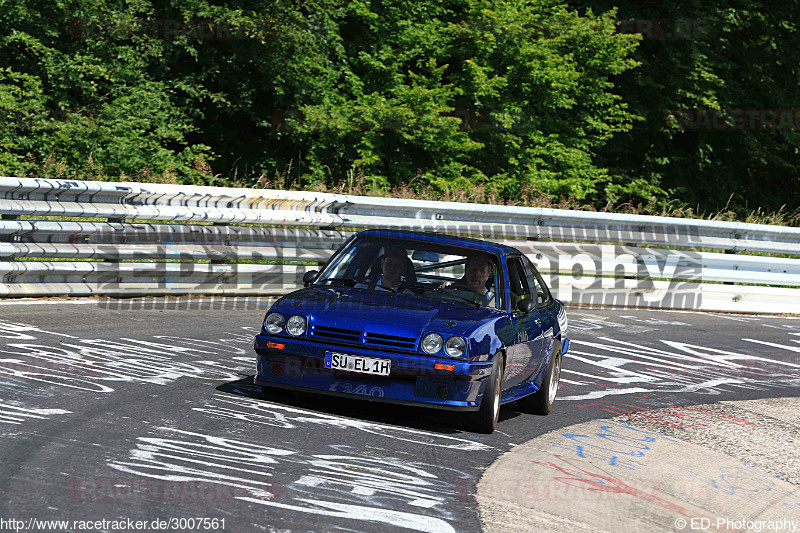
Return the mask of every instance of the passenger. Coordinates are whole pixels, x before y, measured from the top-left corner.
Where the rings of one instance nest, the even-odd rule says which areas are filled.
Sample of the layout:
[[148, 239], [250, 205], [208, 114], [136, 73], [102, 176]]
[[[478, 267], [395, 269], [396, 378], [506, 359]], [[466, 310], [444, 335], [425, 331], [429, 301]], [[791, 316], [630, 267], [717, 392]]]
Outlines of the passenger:
[[[405, 273], [410, 263], [405, 249], [399, 246], [389, 246], [386, 249], [380, 261], [381, 275], [374, 284], [360, 283], [354, 286], [357, 288], [370, 288], [374, 285], [374, 289], [382, 289], [397, 292], [402, 277]], [[414, 293], [407, 289], [402, 289], [400, 292]]]

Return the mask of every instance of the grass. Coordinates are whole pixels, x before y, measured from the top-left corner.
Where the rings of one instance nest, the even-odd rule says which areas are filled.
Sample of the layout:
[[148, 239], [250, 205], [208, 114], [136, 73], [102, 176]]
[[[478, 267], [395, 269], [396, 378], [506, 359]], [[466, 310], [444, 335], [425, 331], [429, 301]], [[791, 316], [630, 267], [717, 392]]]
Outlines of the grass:
[[[655, 201], [644, 203], [623, 202], [598, 206], [572, 198], [543, 195], [530, 186], [524, 186], [513, 199], [504, 199], [491, 184], [479, 183], [468, 187], [454, 186], [434, 187], [425, 183], [421, 172], [407, 183], [385, 187], [362, 172], [351, 171], [340, 181], [330, 184], [320, 182], [309, 186], [302, 186], [299, 180], [289, 177], [292, 173], [292, 164], [288, 165], [283, 174], [277, 171], [273, 175], [263, 174], [254, 181], [243, 180], [236, 175], [228, 178], [212, 174], [211, 166], [199, 155], [192, 166], [205, 185], [337, 193], [351, 195], [501, 205], [660, 216], [693, 219], [698, 219], [800, 227], [800, 207], [793, 210], [784, 207], [772, 212], [763, 210], [760, 206], [753, 209], [730, 206], [730, 200], [724, 208], [718, 211], [708, 210], [700, 206], [692, 206], [679, 200]], [[102, 167], [91, 158], [77, 171], [69, 168], [64, 160], [59, 160], [52, 155], [43, 162], [36, 174], [43, 178], [106, 181], [130, 181], [134, 182], [180, 184], [177, 174], [169, 169], [157, 174], [147, 167], [130, 175], [108, 176]], [[30, 221], [38, 217], [24, 217]]]
[[371, 181], [362, 173], [349, 173], [345, 180], [331, 187], [321, 182], [308, 189], [301, 188], [298, 183], [277, 172], [271, 177], [264, 173], [255, 184], [255, 188], [287, 190], [307, 190], [361, 196], [386, 197], [406, 199], [501, 205], [601, 212], [711, 220], [800, 227], [800, 207], [792, 211], [783, 206], [776, 212], [768, 212], [759, 207], [753, 210], [727, 207], [719, 211], [706, 211], [699, 206], [693, 207], [678, 200], [640, 204], [630, 203], [608, 204], [599, 209], [594, 205], [571, 198], [562, 197], [558, 198], [539, 194], [533, 188], [523, 187], [518, 196], [512, 200], [502, 200], [496, 189], [486, 184], [475, 184], [468, 188], [453, 187], [443, 190], [427, 185], [415, 185], [413, 178], [410, 183], [384, 188]]

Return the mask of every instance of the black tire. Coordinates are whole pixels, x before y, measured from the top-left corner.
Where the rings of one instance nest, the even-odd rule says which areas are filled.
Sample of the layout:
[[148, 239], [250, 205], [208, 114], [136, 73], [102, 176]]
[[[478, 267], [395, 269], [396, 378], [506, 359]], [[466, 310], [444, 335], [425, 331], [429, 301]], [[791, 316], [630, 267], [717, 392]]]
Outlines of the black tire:
[[561, 344], [556, 341], [556, 345], [553, 349], [553, 353], [548, 364], [547, 372], [540, 388], [536, 393], [517, 400], [517, 404], [520, 410], [524, 412], [540, 415], [548, 415], [552, 409], [555, 400], [560, 379], [560, 375], [562, 359]]
[[495, 362], [489, 380], [486, 384], [479, 410], [474, 412], [470, 412], [466, 414], [466, 425], [472, 431], [479, 433], [490, 434], [496, 429], [499, 416], [502, 389], [503, 367], [503, 354], [499, 353], [494, 356]]

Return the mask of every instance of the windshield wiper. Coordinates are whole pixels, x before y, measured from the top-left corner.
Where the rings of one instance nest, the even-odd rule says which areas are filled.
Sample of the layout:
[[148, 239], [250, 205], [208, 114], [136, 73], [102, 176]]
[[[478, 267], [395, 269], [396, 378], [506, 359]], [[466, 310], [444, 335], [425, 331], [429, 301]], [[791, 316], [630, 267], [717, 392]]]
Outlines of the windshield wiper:
[[323, 280], [316, 281], [313, 283], [318, 284], [316, 283], [323, 284], [321, 283], [336, 281], [349, 283], [353, 286], [359, 283], [357, 280], [351, 278], [343, 277], [335, 277], [331, 278], [327, 278]]
[[351, 278], [341, 277], [334, 277], [332, 278], [327, 278], [316, 283], [322, 283], [331, 281], [335, 281], [344, 282], [348, 283], [351, 288], [358, 284], [366, 285], [366, 287], [359, 287], [363, 289], [378, 290], [383, 290], [395, 293], [399, 292], [395, 289], [383, 286], [376, 283], [368, 283], [365, 281], [359, 281]]
[[420, 289], [426, 291], [430, 291], [445, 294], [456, 298], [465, 302], [476, 306], [477, 307], [483, 307], [477, 302], [469, 299], [458, 295], [451, 291], [437, 287], [431, 287], [426, 285], [420, 284], [403, 284], [398, 287], [414, 289]]

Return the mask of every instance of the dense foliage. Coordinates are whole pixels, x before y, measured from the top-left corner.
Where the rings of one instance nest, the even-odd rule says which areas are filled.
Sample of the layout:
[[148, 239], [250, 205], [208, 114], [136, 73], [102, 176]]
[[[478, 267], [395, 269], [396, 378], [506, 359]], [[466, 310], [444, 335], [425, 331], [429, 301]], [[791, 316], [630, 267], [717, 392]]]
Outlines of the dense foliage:
[[[524, 194], [571, 198], [596, 205], [655, 201], [675, 197], [714, 209], [727, 203], [773, 208], [800, 206], [797, 127], [780, 127], [780, 111], [797, 108], [798, 73], [795, 0], [767, 12], [753, 3], [679, 6], [616, 0], [559, 1], [555, 0], [321, 0], [307, 4], [285, 0], [249, 0], [228, 4], [199, 0], [0, 0], [0, 174], [73, 176], [94, 179], [152, 179], [196, 183], [254, 185], [261, 175], [281, 174], [303, 187], [334, 187], [360, 176], [374, 187], [411, 186], [443, 191], [480, 187], [510, 202]], [[771, 118], [741, 114], [777, 110], [776, 127], [765, 127]], [[736, 117], [759, 125], [724, 127]]]
[[618, 29], [623, 32], [637, 32], [643, 38], [634, 54], [641, 66], [617, 78], [617, 86], [631, 112], [643, 118], [598, 151], [597, 164], [609, 168], [611, 173], [640, 177], [690, 203], [717, 209], [727, 204], [777, 210], [783, 205], [796, 210], [800, 203], [800, 1], [764, 2], [749, 0], [721, 0], [717, 2], [673, 2], [658, 0], [644, 3], [630, 0], [571, 0], [571, 4], [581, 11], [604, 10], [618, 5]]

